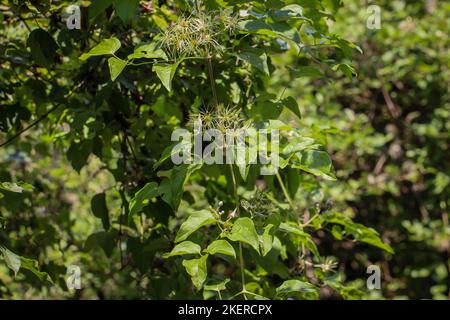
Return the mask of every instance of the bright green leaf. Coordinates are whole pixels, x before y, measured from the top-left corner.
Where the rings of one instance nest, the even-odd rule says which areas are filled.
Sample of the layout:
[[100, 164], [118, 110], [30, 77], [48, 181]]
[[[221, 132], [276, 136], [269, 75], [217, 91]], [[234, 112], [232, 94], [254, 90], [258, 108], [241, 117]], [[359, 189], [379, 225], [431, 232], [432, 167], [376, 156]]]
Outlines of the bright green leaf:
[[259, 238], [254, 225], [253, 221], [247, 217], [242, 218], [238, 218], [234, 223], [230, 234], [227, 235], [228, 238], [233, 241], [237, 241], [242, 242], [248, 244], [254, 248], [259, 253]]
[[205, 255], [198, 259], [187, 260], [183, 260], [182, 264], [185, 268], [187, 272], [191, 277], [191, 279], [194, 285], [197, 289], [198, 290], [200, 290], [207, 277], [207, 261], [208, 255]]
[[181, 61], [181, 60], [176, 63], [172, 64], [165, 63], [163, 64], [157, 64], [153, 65], [153, 70], [157, 75], [166, 89], [170, 92], [172, 88], [172, 80], [176, 72], [177, 68]]
[[227, 279], [216, 284], [212, 284], [204, 285], [204, 290], [211, 291], [222, 291], [227, 289], [226, 286], [230, 281], [231, 280], [227, 278]]
[[93, 56], [110, 55], [114, 54], [121, 46], [121, 45], [120, 41], [116, 38], [112, 38], [103, 40], [97, 45], [88, 52], [80, 56], [80, 59], [84, 61]]
[[167, 60], [168, 58], [164, 51], [161, 49], [157, 48], [155, 43], [151, 43], [149, 44], [143, 45], [135, 49], [134, 53], [128, 55], [128, 60], [135, 59], [142, 59], [144, 58], [149, 59], [156, 58]]
[[32, 185], [22, 182], [13, 183], [9, 182], [3, 182], [1, 183], [0, 184], [0, 189], [11, 192], [18, 193], [22, 193], [25, 191], [33, 191], [34, 187]]
[[194, 254], [201, 254], [201, 248], [199, 245], [194, 243], [190, 241], [185, 241], [178, 244], [173, 248], [171, 252], [165, 255], [165, 257], [170, 257], [179, 255]]
[[111, 80], [113, 81], [117, 80], [116, 79], [121, 73], [127, 65], [127, 61], [114, 57], [112, 57], [108, 59], [108, 63], [110, 72]]
[[217, 254], [217, 253], [232, 256], [236, 259], [236, 254], [234, 249], [232, 245], [227, 241], [225, 240], [216, 240], [209, 245], [205, 251], [212, 255]]
[[182, 224], [176, 236], [175, 242], [179, 242], [183, 241], [189, 237], [190, 235], [203, 226], [210, 224], [215, 222], [216, 220], [210, 211], [206, 210], [200, 210], [202, 211], [197, 211], [190, 214], [186, 221]]

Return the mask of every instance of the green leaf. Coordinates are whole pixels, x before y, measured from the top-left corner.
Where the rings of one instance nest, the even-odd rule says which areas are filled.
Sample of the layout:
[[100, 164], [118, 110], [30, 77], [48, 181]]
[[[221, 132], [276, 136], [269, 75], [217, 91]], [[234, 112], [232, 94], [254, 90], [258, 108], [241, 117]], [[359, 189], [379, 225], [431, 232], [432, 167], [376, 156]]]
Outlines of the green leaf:
[[113, 81], [117, 80], [116, 79], [121, 73], [127, 65], [128, 62], [124, 60], [114, 57], [112, 57], [108, 59], [108, 63], [110, 72], [111, 80]]
[[170, 92], [172, 88], [172, 80], [175, 74], [177, 68], [181, 61], [181, 60], [176, 63], [172, 64], [163, 63], [165, 64], [157, 64], [153, 65], [153, 70], [157, 75], [166, 89]]
[[335, 46], [342, 50], [346, 58], [351, 59], [352, 59], [353, 53], [353, 49], [357, 50], [360, 53], [362, 53], [362, 51], [360, 47], [351, 42], [346, 40], [339, 37], [336, 37], [336, 41]]
[[47, 281], [52, 283], [51, 277], [46, 273], [39, 270], [38, 262], [35, 260], [22, 257], [14, 253], [8, 249], [0, 245], [0, 252], [7, 266], [13, 271], [16, 276], [20, 269], [24, 269], [30, 271], [42, 281]]
[[286, 21], [292, 19], [302, 19], [309, 20], [303, 16], [303, 8], [299, 5], [295, 4], [291, 4], [284, 7], [278, 10], [275, 10], [270, 14], [272, 18], [276, 21]]
[[216, 220], [210, 211], [206, 210], [197, 211], [190, 214], [188, 218], [181, 226], [175, 238], [175, 242], [179, 242], [183, 241], [189, 237], [190, 235], [203, 226], [210, 224], [215, 222]]
[[164, 51], [161, 49], [157, 48], [155, 43], [151, 43], [149, 44], [143, 45], [135, 49], [134, 53], [128, 55], [128, 60], [135, 59], [149, 59], [158, 58], [162, 59], [167, 60], [168, 58]]
[[148, 205], [151, 199], [159, 195], [158, 184], [154, 182], [151, 182], [146, 184], [143, 188], [138, 191], [131, 200], [129, 204], [130, 216], [133, 216], [141, 211], [144, 207]]
[[53, 283], [53, 282], [50, 276], [46, 272], [42, 272], [39, 270], [39, 266], [37, 261], [33, 259], [28, 259], [23, 257], [19, 257], [21, 258], [21, 268], [29, 271], [39, 278], [40, 281]]
[[94, 20], [97, 16], [106, 11], [107, 8], [113, 4], [113, 0], [94, 0], [96, 1], [92, 1], [88, 9], [89, 20]]
[[173, 248], [171, 252], [163, 256], [166, 257], [166, 258], [179, 255], [194, 254], [201, 254], [201, 247], [197, 244], [194, 243], [190, 241], [185, 241], [181, 243], [180, 243]]
[[191, 143], [192, 142], [183, 140], [181, 141], [176, 141], [168, 145], [163, 151], [160, 159], [153, 165], [153, 169], [155, 170], [159, 167], [167, 160], [172, 157], [172, 155], [176, 154], [180, 152], [180, 150], [184, 150], [188, 148], [190, 151]]
[[255, 68], [261, 71], [267, 75], [270, 75], [269, 70], [267, 63], [267, 56], [264, 50], [255, 48], [249, 48], [238, 54], [239, 58], [248, 62]]
[[92, 198], [91, 203], [91, 209], [95, 217], [101, 219], [103, 226], [105, 230], [109, 230], [110, 226], [109, 215], [108, 209], [106, 203], [106, 197], [105, 193], [99, 193]]
[[92, 151], [92, 147], [93, 145], [92, 140], [87, 140], [80, 143], [73, 142], [67, 152], [67, 157], [71, 164], [74, 169], [78, 172], [82, 169], [87, 162], [88, 158]]
[[9, 182], [3, 182], [1, 183], [0, 184], [0, 189], [11, 192], [18, 193], [22, 193], [25, 191], [33, 191], [34, 187], [32, 185], [22, 182], [13, 183]]
[[294, 69], [290, 69], [291, 71], [292, 76], [297, 78], [304, 77], [317, 78], [321, 78], [325, 76], [323, 72], [319, 69], [313, 66], [301, 66]]
[[247, 217], [239, 218], [234, 222], [230, 235], [229, 233], [227, 236], [231, 241], [237, 241], [242, 242], [248, 244], [252, 247], [259, 253], [259, 238], [254, 225], [253, 221]]
[[213, 255], [218, 253], [221, 254], [232, 256], [236, 259], [236, 255], [235, 251], [233, 247], [228, 241], [224, 240], [216, 240], [209, 245], [205, 251], [210, 254]]
[[30, 48], [33, 59], [36, 64], [49, 68], [54, 61], [56, 54], [56, 50], [58, 49], [58, 45], [50, 34], [42, 29], [39, 28], [32, 31], [29, 36], [27, 42], [27, 46]]
[[7, 266], [14, 272], [15, 276], [16, 276], [19, 271], [21, 267], [21, 261], [20, 256], [17, 255], [3, 246], [0, 246], [0, 253], [2, 253], [3, 258]]
[[316, 256], [320, 256], [317, 247], [311, 238], [311, 235], [301, 230], [298, 226], [293, 223], [289, 222], [285, 222], [280, 224], [279, 229], [280, 231], [285, 232], [286, 232], [295, 238], [301, 243], [302, 243]]
[[392, 254], [394, 253], [393, 249], [387, 244], [383, 242], [379, 236], [378, 232], [372, 228], [369, 228], [361, 224], [353, 222], [351, 219], [345, 216], [338, 212], [332, 211], [328, 211], [322, 216], [326, 222], [335, 224], [343, 226], [346, 229], [343, 231], [335, 229], [332, 229], [332, 233], [337, 239], [342, 238], [342, 234], [354, 236], [355, 240], [369, 244], [384, 250]]
[[117, 14], [126, 25], [136, 14], [138, 12], [139, 0], [115, 0], [114, 2], [115, 10]]
[[268, 255], [266, 254], [272, 249], [273, 245], [274, 237], [273, 231], [275, 226], [272, 224], [270, 224], [264, 227], [264, 231], [262, 235], [259, 235], [260, 248], [262, 256]]
[[231, 280], [228, 278], [223, 281], [216, 284], [212, 284], [204, 285], [204, 290], [211, 291], [221, 291], [226, 290], [226, 286]]
[[201, 167], [201, 165], [182, 165], [174, 167], [171, 171], [170, 179], [165, 179], [161, 184], [159, 188], [159, 192], [162, 196], [162, 199], [171, 206], [173, 210], [177, 210], [180, 204], [183, 193], [183, 187], [185, 183], [189, 178], [190, 175]]
[[194, 285], [197, 289], [198, 290], [200, 290], [207, 277], [207, 261], [208, 255], [205, 255], [198, 259], [187, 260], [183, 260], [182, 264], [185, 268], [187, 272], [191, 277], [191, 279]]
[[116, 38], [112, 37], [114, 38], [106, 39], [102, 40], [98, 45], [93, 48], [87, 53], [81, 54], [80, 59], [84, 61], [93, 56], [110, 55], [114, 54], [121, 46], [121, 45], [120, 41]]
[[283, 155], [290, 155], [306, 149], [313, 149], [319, 147], [319, 146], [313, 138], [300, 136], [295, 136], [290, 139], [288, 143], [283, 149]]
[[334, 71], [341, 71], [347, 78], [352, 79], [357, 76], [357, 72], [356, 72], [355, 68], [354, 68], [348, 64], [344, 63], [343, 63], [333, 66], [332, 69]]
[[332, 229], [331, 230], [332, 235], [338, 240], [342, 240], [345, 232], [339, 225], [333, 225]]
[[291, 111], [300, 119], [301, 119], [301, 115], [298, 104], [297, 104], [296, 100], [292, 97], [288, 97], [284, 99], [281, 102], [285, 107]]
[[238, 26], [241, 31], [262, 35], [266, 35], [273, 38], [279, 38], [280, 36], [286, 39], [291, 40], [297, 43], [300, 43], [300, 37], [297, 30], [285, 22], [269, 23], [259, 20], [245, 20], [239, 22]]
[[86, 241], [84, 247], [85, 251], [90, 251], [95, 248], [98, 247], [102, 248], [107, 257], [110, 257], [116, 244], [116, 240], [115, 239], [116, 233], [114, 232], [100, 232], [92, 234], [91, 234]]
[[296, 163], [292, 165], [293, 168], [297, 168], [312, 174], [316, 176], [321, 177], [327, 180], [335, 181], [336, 179], [332, 171], [333, 169], [332, 163], [330, 158], [327, 152], [315, 150], [308, 150], [306, 151], [302, 151], [296, 154], [300, 156], [300, 163]]
[[305, 293], [317, 293], [318, 291], [316, 287], [310, 283], [298, 280], [288, 280], [284, 282], [276, 289], [277, 294], [287, 294], [296, 292]]

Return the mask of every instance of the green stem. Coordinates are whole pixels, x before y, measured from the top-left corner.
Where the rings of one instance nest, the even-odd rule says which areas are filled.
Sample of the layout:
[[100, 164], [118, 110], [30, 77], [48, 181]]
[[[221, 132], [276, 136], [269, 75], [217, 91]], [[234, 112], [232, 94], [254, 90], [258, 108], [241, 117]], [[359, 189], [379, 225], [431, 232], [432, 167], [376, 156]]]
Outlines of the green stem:
[[208, 69], [209, 76], [211, 88], [212, 90], [214, 106], [217, 108], [218, 104], [218, 99], [215, 85], [214, 72], [213, 74], [212, 58], [209, 52], [208, 47], [207, 50], [207, 57], [206, 57]]
[[237, 188], [237, 182], [235, 174], [233, 169], [233, 165], [231, 164], [229, 164], [230, 171], [232, 179], [234, 195], [235, 197], [235, 201], [237, 213], [239, 213], [239, 198]]
[[[243, 251], [242, 244], [243, 243], [239, 242], [239, 260], [241, 275], [242, 287], [242, 291], [245, 299], [247, 300], [247, 298], [245, 294], [246, 289], [245, 288], [245, 271], [244, 273], [245, 266], [243, 256]], [[230, 164], [230, 168], [232, 179], [233, 186], [235, 197], [236, 211], [239, 212], [239, 199], [237, 191], [237, 183], [232, 164]]]
[[246, 290], [245, 285], [245, 274], [244, 269], [245, 267], [244, 263], [243, 254], [242, 244], [243, 243], [239, 242], [239, 256], [241, 273], [242, 289], [243, 287], [242, 291], [245, 299], [247, 300], [247, 298], [245, 294]]
[[282, 189], [284, 195], [290, 206], [293, 211], [295, 211], [295, 206], [288, 192], [280, 175], [278, 171], [277, 170], [276, 175], [277, 179]]
[[307, 226], [315, 219], [320, 215], [316, 214], [306, 222], [302, 224], [300, 224], [300, 227], [305, 228]]

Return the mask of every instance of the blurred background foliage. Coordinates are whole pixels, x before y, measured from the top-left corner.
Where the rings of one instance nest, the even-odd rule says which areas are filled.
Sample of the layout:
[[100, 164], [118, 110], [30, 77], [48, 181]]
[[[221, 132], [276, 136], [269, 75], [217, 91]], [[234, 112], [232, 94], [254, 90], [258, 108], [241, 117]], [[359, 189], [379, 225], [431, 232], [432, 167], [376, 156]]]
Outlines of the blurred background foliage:
[[[326, 191], [318, 197], [319, 201], [332, 199], [335, 205], [346, 211], [358, 221], [381, 231], [383, 239], [392, 245], [396, 253], [388, 258], [368, 249], [346, 262], [346, 276], [357, 279], [364, 277], [364, 265], [376, 264], [382, 266], [384, 288], [375, 295], [386, 298], [443, 299], [449, 298], [450, 246], [449, 214], [450, 184], [450, 84], [450, 4], [443, 1], [345, 1], [345, 5], [337, 16], [335, 30], [361, 47], [364, 53], [354, 57], [358, 78], [350, 80], [344, 77], [332, 82], [322, 79], [292, 79], [288, 73], [282, 74], [276, 84], [289, 83], [289, 93], [298, 99], [305, 125], [332, 126], [338, 131], [329, 137], [328, 145], [336, 169], [337, 181], [325, 185]], [[381, 7], [381, 30], [366, 29], [367, 4], [375, 4]], [[345, 259], [354, 248], [350, 245], [342, 246], [336, 242], [329, 245], [332, 253]]]
[[[347, 298], [402, 299], [448, 299], [450, 295], [450, 95], [449, 91], [450, 75], [450, 4], [439, 0], [349, 1], [329, 1], [336, 17], [328, 28], [357, 44], [364, 52], [354, 54], [352, 64], [358, 74], [355, 78], [328, 71], [298, 74], [294, 71], [308, 65], [292, 48], [280, 48], [280, 56], [270, 56], [275, 72], [263, 87], [275, 95], [286, 89], [286, 96], [293, 96], [299, 105], [302, 120], [294, 119], [288, 111], [280, 116], [294, 126], [317, 128], [317, 136], [325, 141], [333, 160], [337, 181], [323, 183], [319, 189], [311, 176], [302, 176], [296, 198], [306, 206], [332, 207], [359, 222], [380, 232], [382, 238], [396, 253], [391, 255], [375, 248], [349, 241], [335, 241], [320, 231], [313, 236], [323, 255], [336, 257], [339, 262], [338, 273], [359, 293], [347, 292]], [[71, 127], [82, 133], [84, 122], [91, 116], [81, 108], [92, 103], [100, 104], [105, 95], [112, 95], [109, 103], [128, 104], [107, 85], [98, 93], [94, 85], [107, 82], [109, 75], [105, 68], [99, 71], [96, 65], [83, 65], [80, 73], [75, 76], [70, 72], [81, 64], [65, 57], [87, 51], [89, 47], [83, 30], [69, 36], [60, 15], [49, 15], [50, 10], [62, 10], [69, 2], [33, 1], [23, 15], [12, 16], [3, 8], [17, 1], [2, 1], [0, 7], [1, 38], [0, 73], [0, 94], [15, 103], [0, 106], [0, 144], [20, 128], [22, 123], [46, 115], [46, 102], [70, 103], [70, 109], [48, 115], [49, 121], [28, 131], [10, 145], [0, 147], [0, 181], [24, 181], [34, 186], [32, 192], [14, 193], [2, 188], [0, 243], [7, 242], [9, 249], [25, 257], [35, 258], [54, 283], [50, 285], [35, 275], [32, 268], [15, 276], [4, 264], [0, 264], [0, 298], [145, 298], [148, 291], [157, 298], [169, 295], [164, 276], [145, 277], [146, 264], [154, 250], [167, 247], [167, 243], [152, 241], [146, 243], [146, 252], [129, 240], [128, 246], [134, 260], [144, 259], [137, 270], [124, 269], [123, 254], [111, 244], [112, 231], [96, 237], [104, 249], [89, 248], [87, 239], [102, 227], [102, 222], [91, 214], [91, 199], [93, 195], [105, 192], [111, 222], [120, 218], [123, 193], [114, 189], [114, 183], [123, 173], [110, 168], [124, 164], [111, 153], [107, 171], [96, 157], [82, 158], [84, 148], [91, 148], [94, 154], [106, 149], [98, 139], [93, 139], [95, 146], [74, 145], [68, 128], [58, 122], [70, 112], [73, 120]], [[43, 68], [28, 68], [30, 55], [26, 48], [29, 31], [27, 26], [41, 23], [53, 31], [63, 54], [50, 58], [61, 59], [59, 77], [54, 78]], [[167, 140], [159, 137], [168, 136], [183, 115], [162, 96], [152, 107], [141, 103], [138, 95], [128, 97], [145, 111], [151, 108], [164, 119], [154, 125], [158, 130], [147, 130], [141, 140], [155, 143], [146, 145], [149, 151], [163, 149]], [[152, 1], [139, 1], [140, 19], [123, 16], [142, 37], [147, 37], [157, 28], [164, 28], [174, 17], [166, 5], [152, 6]], [[108, 23], [108, 34], [125, 33], [124, 41], [132, 41], [120, 20], [106, 21], [99, 1], [97, 6], [89, 6], [90, 15], [100, 25]], [[83, 266], [83, 290], [74, 292], [67, 289], [65, 281], [66, 267], [73, 264]], [[365, 290], [366, 266], [377, 264], [382, 268], [382, 290]], [[64, 72], [76, 82], [93, 83], [86, 96], [69, 99]], [[367, 7], [372, 4], [381, 6], [381, 30], [370, 30], [366, 27]], [[156, 82], [154, 74], [145, 78], [130, 70], [131, 78], [149, 84]], [[141, 118], [131, 130], [139, 131], [146, 124]], [[125, 81], [120, 84], [135, 93], [133, 84]], [[104, 143], [120, 149], [119, 143], [105, 139]], [[35, 35], [51, 47], [53, 42], [41, 35]], [[151, 209], [167, 210], [164, 204], [157, 203]], [[332, 292], [322, 292], [323, 298], [336, 298]], [[13, 81], [16, 72], [23, 74], [19, 83]], [[46, 19], [37, 18], [38, 12], [48, 13]], [[111, 114], [113, 126], [127, 125], [118, 123]], [[323, 48], [323, 55], [332, 54], [329, 48]], [[32, 57], [45, 63], [47, 57]], [[53, 91], [45, 93], [47, 85], [51, 85]], [[89, 122], [88, 128], [95, 128], [96, 122]], [[3, 68], [11, 62], [16, 68]], [[120, 230], [132, 234], [137, 230]], [[330, 134], [320, 135], [323, 128]], [[88, 6], [88, 0], [77, 3]], [[136, 176], [138, 180], [142, 173], [134, 171]], [[89, 163], [80, 170], [84, 161]]]

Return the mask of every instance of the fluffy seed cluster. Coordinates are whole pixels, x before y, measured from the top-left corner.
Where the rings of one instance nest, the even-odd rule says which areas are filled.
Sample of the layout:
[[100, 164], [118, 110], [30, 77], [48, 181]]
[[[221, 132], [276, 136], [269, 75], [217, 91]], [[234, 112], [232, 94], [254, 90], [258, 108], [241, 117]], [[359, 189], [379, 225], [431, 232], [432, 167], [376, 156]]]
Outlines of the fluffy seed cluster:
[[181, 17], [164, 32], [160, 43], [170, 57], [174, 58], [186, 56], [198, 56], [205, 57], [214, 53], [223, 51], [218, 41], [222, 33], [232, 31], [236, 28], [238, 21], [238, 16], [224, 12], [209, 12], [206, 14], [201, 12], [185, 17]]
[[249, 120], [246, 120], [241, 111], [240, 107], [230, 106], [226, 107], [219, 105], [216, 109], [210, 108], [206, 108], [202, 110], [198, 110], [193, 112], [190, 116], [189, 126], [193, 126], [197, 122], [201, 121], [202, 127], [204, 130], [209, 129], [216, 129], [225, 134], [230, 130], [235, 131], [248, 128], [250, 124]]

